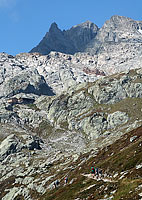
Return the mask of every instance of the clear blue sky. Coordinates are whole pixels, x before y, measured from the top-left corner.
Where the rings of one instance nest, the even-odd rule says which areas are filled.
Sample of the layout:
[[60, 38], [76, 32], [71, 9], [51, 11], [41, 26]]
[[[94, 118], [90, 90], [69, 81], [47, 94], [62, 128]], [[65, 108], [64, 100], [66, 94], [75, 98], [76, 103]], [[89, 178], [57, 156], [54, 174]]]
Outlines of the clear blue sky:
[[0, 52], [5, 52], [14, 55], [23, 52], [27, 52], [29, 51], [38, 44], [48, 30], [52, 22], [56, 22], [61, 30], [68, 29], [75, 25], [83, 22], [89, 20], [101, 27], [104, 23], [107, 20], [113, 15], [117, 15], [126, 16], [132, 18], [136, 20], [142, 20], [142, 0], [0, 0]]

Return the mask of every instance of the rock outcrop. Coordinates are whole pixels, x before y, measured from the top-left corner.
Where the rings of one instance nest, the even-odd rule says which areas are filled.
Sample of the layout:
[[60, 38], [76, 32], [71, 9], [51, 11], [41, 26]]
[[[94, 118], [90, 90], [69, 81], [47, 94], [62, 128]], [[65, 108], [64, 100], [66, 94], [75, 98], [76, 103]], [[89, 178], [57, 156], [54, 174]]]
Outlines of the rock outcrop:
[[22, 151], [22, 149], [36, 150], [35, 149], [41, 150], [41, 148], [40, 144], [44, 142], [43, 141], [37, 137], [28, 135], [22, 135], [21, 140], [18, 135], [17, 137], [15, 134], [12, 134], [10, 135], [3, 140], [0, 146], [0, 162], [1, 162], [7, 158], [10, 154], [18, 153], [18, 152]]
[[[8, 103], [6, 103], [4, 98], [1, 98], [0, 115], [0, 138], [1, 142], [0, 147], [0, 199], [22, 198], [27, 199], [33, 199], [37, 198], [42, 199], [42, 195], [46, 195], [46, 192], [53, 189], [55, 180], [60, 179], [61, 185], [65, 175], [73, 173], [76, 167], [80, 173], [81, 166], [85, 164], [88, 159], [93, 159], [97, 152], [97, 150], [112, 144], [115, 141], [123, 137], [124, 134], [133, 129], [142, 125], [141, 114], [142, 92], [142, 69], [137, 69], [125, 73], [117, 74], [107, 77], [102, 78], [94, 82], [86, 83], [80, 83], [76, 88], [72, 87], [61, 95], [52, 96], [42, 95], [36, 95], [34, 103], [28, 104], [23, 104], [16, 103], [11, 105], [10, 109], [8, 109]], [[139, 137], [132, 138], [133, 135], [127, 140], [131, 143], [135, 142]], [[26, 97], [31, 94], [20, 93]], [[70, 181], [71, 186], [75, 181], [74, 179]], [[92, 154], [87, 152], [93, 149]], [[88, 156], [83, 159], [84, 153]]]
[[[96, 69], [93, 63], [95, 62], [95, 57], [90, 56], [86, 54], [78, 55], [74, 56], [55, 52], [51, 52], [48, 56], [42, 56], [38, 54], [21, 54], [11, 57], [10, 55], [3, 53], [0, 54], [0, 66], [1, 64], [0, 71], [0, 98], [5, 97], [11, 97], [20, 93], [28, 94], [41, 95], [46, 95], [51, 96], [60, 93], [64, 90], [66, 90], [70, 87], [80, 82], [93, 81], [100, 77], [106, 74], [101, 70]], [[87, 65], [88, 67], [86, 71]]]
[[18, 152], [18, 148], [17, 147], [19, 143], [19, 142], [15, 136], [13, 135], [8, 136], [1, 144], [0, 147], [0, 161], [4, 160], [6, 157], [12, 153], [14, 153]]
[[[83, 131], [88, 137], [88, 139], [98, 138], [102, 134], [103, 134], [110, 129], [115, 128], [120, 125], [127, 123], [129, 119], [127, 113], [118, 110], [117, 112], [111, 113], [107, 112], [103, 112], [102, 106], [98, 106], [102, 104], [107, 106], [116, 104], [126, 99], [133, 98], [142, 98], [142, 91], [141, 76], [138, 69], [138, 71], [131, 71], [129, 74], [115, 75], [109, 78], [106, 77], [98, 80], [94, 83], [90, 84], [86, 84], [86, 86], [80, 89], [73, 90], [73, 89], [69, 90], [66, 94], [52, 100], [49, 105], [48, 110], [48, 119], [49, 119], [59, 125], [64, 122], [68, 122], [68, 128], [71, 130]], [[130, 74], [133, 73], [133, 75]]]
[[[23, 93], [27, 95], [31, 94], [31, 98], [36, 96], [43, 95], [51, 96], [56, 94], [60, 94], [64, 91], [66, 91], [71, 87], [77, 87], [78, 83], [88, 82], [92, 82], [105, 76], [109, 74], [113, 74], [118, 72], [125, 71], [129, 72], [130, 69], [141, 67], [142, 57], [140, 53], [133, 58], [131, 56], [133, 53], [133, 49], [129, 48], [130, 53], [129, 58], [126, 62], [120, 63], [120, 60], [123, 59], [122, 57], [127, 55], [127, 53], [121, 49], [122, 58], [119, 55], [119, 53], [112, 54], [109, 56], [115, 56], [111, 59], [106, 59], [106, 54], [104, 53], [92, 56], [87, 53], [79, 53], [72, 56], [72, 55], [53, 52], [46, 56], [42, 56], [38, 54], [20, 54], [15, 57], [9, 58], [10, 56], [6, 54], [0, 54], [1, 59], [0, 78], [0, 89], [1, 87], [0, 94], [1, 98], [6, 97], [10, 98], [15, 95]], [[119, 98], [119, 93], [125, 95], [123, 91], [119, 88], [117, 92]], [[117, 89], [119, 86], [118, 82], [114, 87]], [[119, 60], [119, 62], [116, 61]]]

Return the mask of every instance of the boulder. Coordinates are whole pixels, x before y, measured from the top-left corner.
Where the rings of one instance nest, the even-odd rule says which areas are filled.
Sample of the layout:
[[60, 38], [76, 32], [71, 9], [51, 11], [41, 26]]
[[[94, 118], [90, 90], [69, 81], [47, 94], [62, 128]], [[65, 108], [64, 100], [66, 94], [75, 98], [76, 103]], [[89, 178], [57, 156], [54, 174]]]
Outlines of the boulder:
[[129, 96], [131, 99], [132, 97], [135, 98], [133, 97], [138, 98], [142, 98], [142, 83], [131, 83], [128, 85], [127, 86], [125, 89], [128, 97]]
[[89, 93], [93, 95], [96, 101], [100, 104], [112, 104], [117, 102], [125, 98], [126, 98], [126, 92], [123, 88], [123, 86], [119, 81], [115, 79], [110, 82], [110, 80], [106, 78], [100, 80], [93, 86], [89, 87], [88, 92]]
[[32, 93], [38, 95], [42, 95], [40, 94], [47, 95], [54, 95], [54, 94], [41, 75], [40, 76], [38, 72], [35, 68], [35, 70], [25, 70], [8, 78], [0, 87], [0, 97], [8, 97], [8, 98], [13, 96], [19, 93]]
[[108, 125], [108, 129], [116, 128], [118, 126], [124, 124], [128, 122], [129, 118], [127, 114], [127, 113], [119, 111], [117, 111], [113, 113], [108, 115], [107, 119]]
[[15, 153], [19, 151], [20, 151], [21, 146], [20, 148], [19, 143], [19, 139], [13, 134], [11, 135], [10, 135], [6, 138], [4, 139], [0, 145], [0, 161], [4, 160], [8, 155]]
[[107, 129], [107, 121], [104, 117], [104, 114], [102, 113], [95, 113], [91, 116], [87, 117], [87, 116], [80, 120], [75, 120], [73, 119], [68, 121], [69, 125], [68, 127], [70, 130], [74, 130], [74, 129], [78, 131], [82, 131], [87, 135], [88, 139], [93, 140], [99, 137], [102, 133], [103, 132]]

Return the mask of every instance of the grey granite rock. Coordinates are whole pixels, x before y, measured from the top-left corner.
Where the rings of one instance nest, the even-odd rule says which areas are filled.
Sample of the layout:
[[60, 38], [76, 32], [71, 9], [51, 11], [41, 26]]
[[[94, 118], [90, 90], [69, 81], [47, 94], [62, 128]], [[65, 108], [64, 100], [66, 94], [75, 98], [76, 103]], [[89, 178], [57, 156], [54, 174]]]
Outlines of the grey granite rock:
[[9, 154], [15, 153], [19, 150], [18, 147], [18, 143], [19, 141], [17, 137], [16, 137], [14, 134], [9, 136], [1, 143], [0, 148], [0, 161], [4, 160]]
[[11, 97], [16, 94], [24, 92], [25, 93], [33, 93], [38, 95], [45, 94], [53, 94], [49, 87], [48, 86], [45, 82], [42, 76], [40, 76], [37, 70], [29, 71], [31, 70], [26, 70], [24, 71], [23, 71], [17, 75], [8, 79], [9, 80], [5, 80], [4, 84], [1, 86], [1, 90], [0, 96], [3, 97], [3, 96], [7, 97]]
[[13, 200], [14, 199], [19, 195], [23, 196], [25, 200], [30, 200], [31, 199], [29, 195], [29, 190], [26, 188], [21, 187], [21, 188], [18, 187], [14, 187], [8, 190], [10, 191], [1, 199], [4, 200]]
[[[0, 161], [2, 161], [7, 158], [7, 162], [8, 160], [10, 163], [10, 159], [12, 159], [12, 157], [7, 157], [11, 154], [17, 153], [16, 155], [19, 160], [25, 160], [25, 155], [21, 154], [17, 154], [23, 149], [36, 150], [41, 150], [42, 148], [43, 140], [36, 136], [24, 135], [19, 136], [21, 137], [14, 135], [16, 134], [12, 134], [10, 135], [4, 139], [0, 145]], [[16, 160], [13, 160], [11, 161], [16, 163]]]
[[126, 113], [118, 111], [116, 112], [115, 112], [111, 114], [109, 114], [107, 118], [108, 124], [108, 130], [110, 128], [114, 128], [122, 124], [123, 124], [127, 123], [129, 118]]

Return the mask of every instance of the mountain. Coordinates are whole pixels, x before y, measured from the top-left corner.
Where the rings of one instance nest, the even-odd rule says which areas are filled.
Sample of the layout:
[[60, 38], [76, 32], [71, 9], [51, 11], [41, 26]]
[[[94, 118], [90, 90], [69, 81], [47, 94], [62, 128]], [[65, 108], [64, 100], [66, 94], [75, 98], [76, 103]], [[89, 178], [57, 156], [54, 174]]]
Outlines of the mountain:
[[[49, 31], [38, 47], [41, 52], [23, 53], [14, 56], [4, 53], [0, 53], [0, 199], [5, 200], [21, 200], [25, 199], [30, 200], [88, 200], [108, 200], [112, 199], [116, 200], [121, 199], [130, 200], [142, 198], [142, 87], [142, 45], [141, 41], [142, 35], [141, 21], [135, 21], [129, 18], [120, 16], [112, 16], [110, 20], [106, 21], [103, 27], [99, 29], [96, 25], [88, 21], [79, 25], [73, 27], [69, 30], [62, 32], [54, 22]], [[102, 170], [102, 177], [92, 177], [91, 170], [92, 165]], [[63, 178], [68, 177], [68, 182], [66, 185]], [[59, 185], [55, 187], [55, 183], [58, 179]]]
[[53, 23], [50, 28], [49, 31], [37, 46], [37, 47], [33, 48], [30, 52], [38, 52], [44, 55], [48, 54], [52, 51], [56, 51], [69, 54], [73, 54], [77, 52], [83, 52], [85, 51], [90, 52], [94, 54], [97, 54], [102, 51], [106, 51], [107, 45], [108, 44], [109, 46], [115, 44], [119, 45], [122, 43], [130, 43], [134, 45], [141, 44], [142, 42], [142, 22], [140, 21], [136, 21], [126, 17], [114, 15], [115, 16], [112, 16], [110, 20], [106, 21], [102, 28], [99, 29], [95, 24], [89, 21], [87, 21], [81, 24], [74, 26], [70, 29], [66, 31], [61, 31], [58, 27], [56, 23]]
[[92, 40], [88, 46], [88, 48], [89, 49], [85, 50], [93, 53], [97, 53], [108, 50], [108, 48], [112, 48], [116, 46], [113, 45], [118, 45], [123, 47], [122, 45], [126, 44], [130, 45], [130, 44], [134, 46], [142, 43], [142, 22], [140, 21], [136, 21], [130, 18], [121, 16], [120, 16], [115, 15], [111, 17], [110, 20], [106, 21], [103, 26], [97, 33], [96, 37], [92, 39]]
[[42, 54], [45, 55], [51, 52], [51, 51], [55, 51], [70, 54], [74, 54], [74, 53], [82, 51], [87, 44], [95, 37], [98, 30], [98, 27], [93, 23], [89, 21], [87, 21], [83, 23], [73, 27], [69, 30], [65, 31], [61, 31], [58, 27], [56, 23], [51, 24], [51, 26], [49, 30], [49, 32], [47, 32], [45, 36], [42, 40], [37, 46], [38, 47], [33, 48], [30, 52], [37, 52]]
[[[38, 44], [38, 49], [36, 48], [30, 52], [38, 52], [42, 54], [48, 54], [51, 50], [61, 52], [67, 54], [67, 52], [75, 55], [71, 55], [71, 58], [77, 57], [76, 61], [78, 66], [74, 68], [78, 69], [81, 64], [86, 71], [103, 71], [105, 75], [109, 75], [115, 73], [122, 72], [120, 71], [141, 67], [142, 57], [142, 21], [136, 21], [130, 18], [122, 16], [114, 15], [107, 21], [104, 24], [100, 29], [94, 24], [88, 21], [79, 25], [73, 27], [69, 30], [65, 31], [60, 31], [55, 24], [53, 25], [54, 29], [54, 34], [47, 33], [47, 39], [50, 40], [46, 42], [44, 39], [41, 41], [42, 45]], [[48, 51], [41, 50], [40, 46], [48, 48]], [[68, 50], [67, 46], [72, 44], [72, 50]], [[66, 38], [70, 38], [71, 42], [67, 42]], [[62, 45], [64, 46], [66, 45], [65, 51], [63, 51]], [[56, 47], [52, 48], [53, 44], [58, 44]], [[73, 59], [70, 60], [73, 65], [73, 67], [75, 62], [72, 62]], [[85, 63], [85, 56], [87, 61]], [[50, 44], [50, 49], [48, 47]], [[60, 32], [60, 34], [57, 33]], [[56, 35], [56, 37], [53, 36]]]

